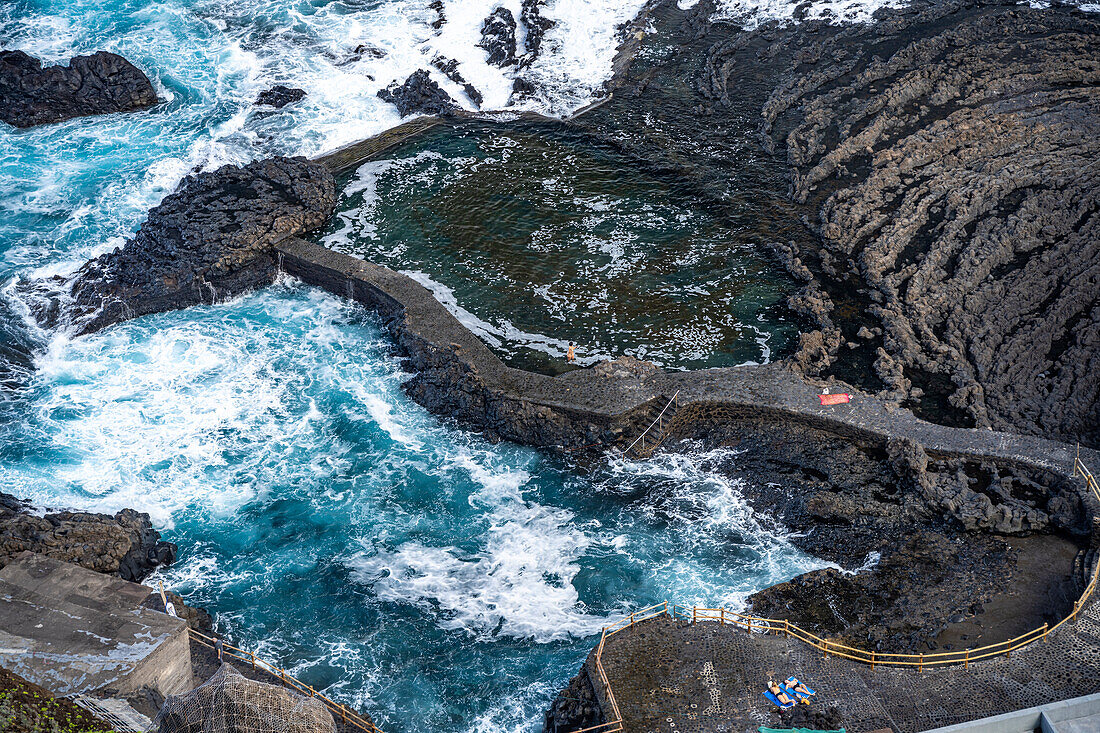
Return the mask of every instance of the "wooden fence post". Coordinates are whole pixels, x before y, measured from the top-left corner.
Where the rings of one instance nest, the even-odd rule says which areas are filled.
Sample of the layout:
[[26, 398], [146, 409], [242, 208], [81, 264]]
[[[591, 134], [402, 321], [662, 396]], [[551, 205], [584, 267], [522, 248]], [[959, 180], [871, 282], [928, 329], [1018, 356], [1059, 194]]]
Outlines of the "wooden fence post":
[[720, 609], [720, 625], [724, 625], [724, 607], [723, 607], [721, 608]]
[[871, 670], [874, 671], [875, 667], [875, 653], [873, 650], [871, 653]]
[[969, 666], [969, 648], [965, 650], [964, 659], [964, 670], [968, 670]]
[[921, 673], [923, 672], [923, 658], [924, 656], [923, 651], [920, 655], [918, 667], [918, 672]]
[[1043, 628], [1043, 633], [1042, 637], [1044, 644], [1048, 641], [1047, 637], [1049, 624], [1048, 623], [1044, 623]]
[[695, 623], [695, 606], [691, 606], [691, 623]]

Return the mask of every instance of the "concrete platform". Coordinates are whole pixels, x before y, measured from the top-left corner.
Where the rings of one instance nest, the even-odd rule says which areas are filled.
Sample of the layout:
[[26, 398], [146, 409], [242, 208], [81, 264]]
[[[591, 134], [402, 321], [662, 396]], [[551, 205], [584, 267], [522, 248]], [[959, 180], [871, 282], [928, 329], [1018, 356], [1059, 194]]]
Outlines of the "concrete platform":
[[[1048, 722], [1044, 733], [1098, 733], [1100, 691], [1100, 602], [1090, 602], [1076, 623], [1063, 625], [1045, 643], [1039, 642], [1004, 656], [973, 662], [969, 666], [931, 667], [921, 672], [913, 668], [871, 667], [831, 656], [827, 658], [809, 646], [782, 636], [766, 636], [715, 622], [686, 623], [663, 616], [644, 621], [607, 639], [602, 661], [623, 717], [623, 729], [632, 733], [754, 733], [759, 725], [786, 727], [774, 707], [762, 695], [768, 680], [795, 674], [817, 691], [814, 707], [836, 707], [849, 733], [864, 733], [884, 729], [897, 733], [917, 733], [954, 725], [938, 733], [1019, 733], [1040, 730], [1040, 712]], [[603, 710], [610, 709], [601, 686], [595, 688]], [[590, 679], [597, 679], [592, 655], [586, 663]], [[1075, 707], [1067, 698], [1091, 696]], [[991, 715], [996, 726], [982, 728]], [[1007, 722], [1018, 727], [996, 727]]]
[[0, 571], [0, 665], [59, 695], [108, 691], [122, 697], [148, 686], [166, 696], [193, 688], [187, 627], [184, 621], [138, 605], [153, 591], [146, 587], [27, 552]]

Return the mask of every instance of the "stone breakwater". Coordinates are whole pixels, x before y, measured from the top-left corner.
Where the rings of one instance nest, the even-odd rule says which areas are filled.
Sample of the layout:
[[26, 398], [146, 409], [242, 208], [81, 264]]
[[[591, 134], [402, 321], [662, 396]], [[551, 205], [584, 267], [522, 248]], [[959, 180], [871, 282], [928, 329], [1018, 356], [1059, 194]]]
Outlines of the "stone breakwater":
[[[1065, 444], [1040, 438], [985, 430], [953, 428], [926, 422], [894, 404], [834, 381], [831, 386], [857, 393], [852, 404], [824, 407], [819, 400], [823, 383], [813, 383], [783, 364], [671, 373], [629, 357], [552, 377], [509, 367], [441, 305], [425, 287], [398, 272], [291, 237], [276, 246], [280, 268], [304, 281], [366, 304], [380, 312], [414, 376], [405, 386], [411, 397], [435, 412], [478, 426], [494, 436], [536, 446], [564, 449], [603, 448], [632, 442], [676, 395], [674, 414], [698, 409], [698, 420], [712, 420], [705, 408], [725, 408], [729, 417], [768, 419], [810, 425], [853, 439], [886, 447], [891, 440], [910, 441], [894, 452], [911, 454], [904, 470], [920, 474], [929, 456], [980, 458], [999, 465], [1068, 476], [1073, 472], [1074, 448]], [[1096, 453], [1083, 448], [1084, 457], [1095, 461]]]

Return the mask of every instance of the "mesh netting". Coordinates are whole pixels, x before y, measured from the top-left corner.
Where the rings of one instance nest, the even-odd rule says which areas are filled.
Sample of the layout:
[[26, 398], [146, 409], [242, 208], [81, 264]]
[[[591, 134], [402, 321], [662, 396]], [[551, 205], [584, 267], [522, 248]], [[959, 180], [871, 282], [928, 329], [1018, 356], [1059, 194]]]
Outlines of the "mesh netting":
[[168, 697], [155, 721], [153, 729], [159, 733], [335, 733], [336, 728], [330, 712], [319, 700], [306, 697], [283, 687], [250, 680], [228, 665], [224, 663], [211, 678], [188, 693]]

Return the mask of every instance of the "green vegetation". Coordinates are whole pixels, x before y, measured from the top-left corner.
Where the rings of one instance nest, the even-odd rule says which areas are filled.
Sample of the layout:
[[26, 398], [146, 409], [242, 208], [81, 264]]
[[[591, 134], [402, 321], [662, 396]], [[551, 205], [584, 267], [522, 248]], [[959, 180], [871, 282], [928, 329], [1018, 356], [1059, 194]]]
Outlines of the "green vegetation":
[[110, 726], [65, 698], [56, 698], [46, 690], [5, 669], [0, 668], [0, 731], [7, 733], [111, 733]]

